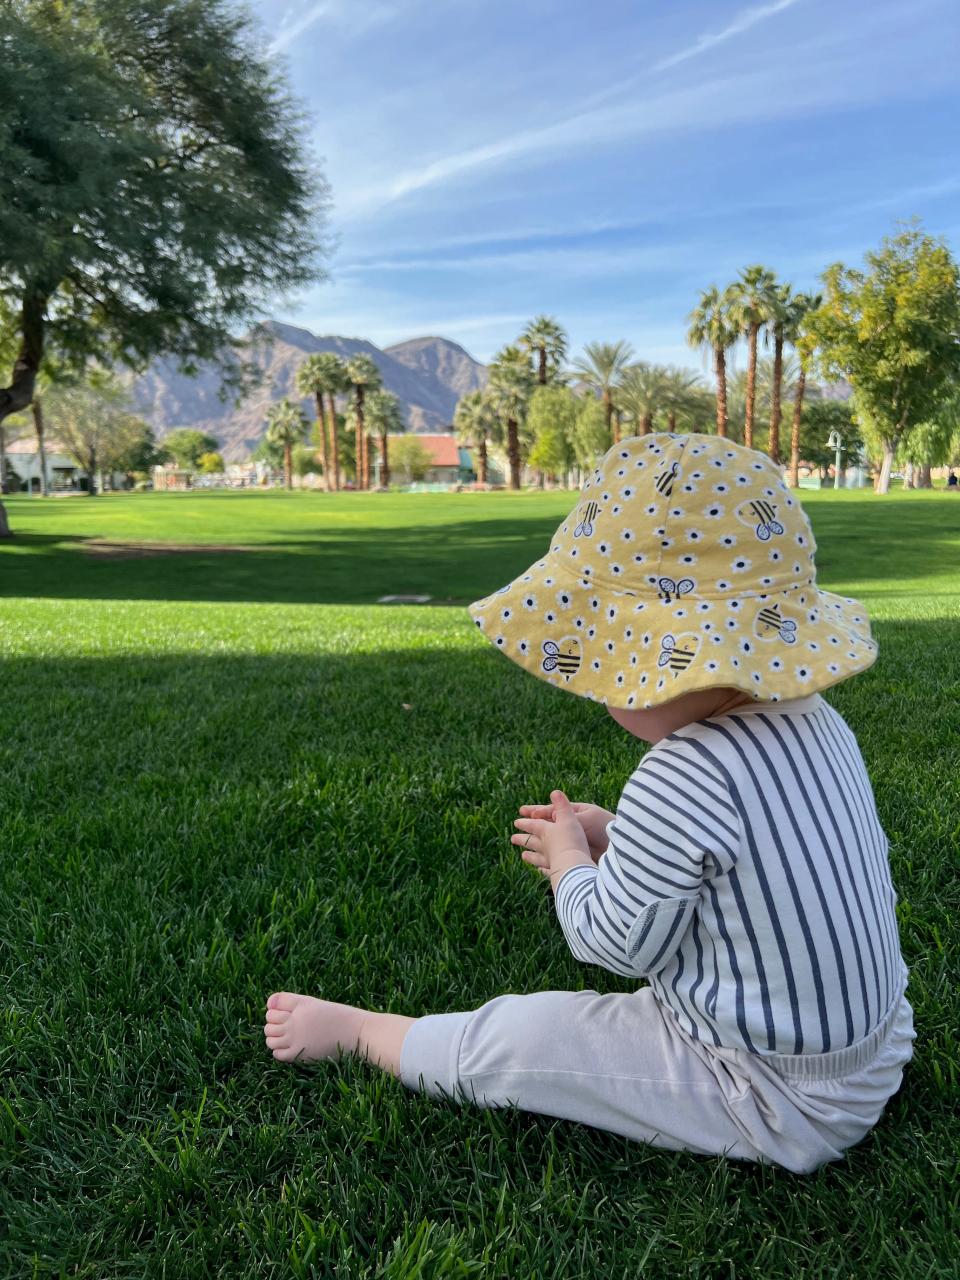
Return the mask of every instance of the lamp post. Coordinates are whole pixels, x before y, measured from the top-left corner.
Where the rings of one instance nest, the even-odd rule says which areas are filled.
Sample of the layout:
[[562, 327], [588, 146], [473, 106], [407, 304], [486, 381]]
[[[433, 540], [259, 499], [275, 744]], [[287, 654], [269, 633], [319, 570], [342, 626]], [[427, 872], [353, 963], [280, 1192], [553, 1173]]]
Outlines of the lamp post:
[[841, 453], [843, 445], [842, 438], [837, 430], [833, 429], [830, 433], [827, 442], [827, 447], [835, 449], [835, 465], [834, 488], [835, 490], [840, 488], [840, 473]]

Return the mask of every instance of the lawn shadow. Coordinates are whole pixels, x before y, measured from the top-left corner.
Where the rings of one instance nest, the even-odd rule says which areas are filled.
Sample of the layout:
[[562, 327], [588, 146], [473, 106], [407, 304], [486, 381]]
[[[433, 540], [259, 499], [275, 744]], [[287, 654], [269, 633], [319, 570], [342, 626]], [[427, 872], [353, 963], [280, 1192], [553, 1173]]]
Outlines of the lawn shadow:
[[[348, 604], [370, 604], [389, 594], [431, 595], [436, 603], [463, 604], [482, 597], [515, 577], [548, 551], [557, 517], [536, 515], [528, 508], [518, 515], [434, 524], [353, 527], [327, 517], [310, 533], [266, 539], [251, 528], [252, 539], [220, 540], [205, 546], [194, 538], [188, 551], [164, 554], [153, 539], [27, 533], [0, 549], [0, 597]], [[929, 595], [954, 596], [960, 522], [960, 502], [945, 498], [942, 502], [897, 506], [895, 511], [877, 505], [821, 504], [811, 509], [818, 545], [817, 564], [821, 584], [902, 582], [920, 584]], [[105, 542], [117, 544], [117, 554], [104, 553]], [[233, 544], [239, 554], [227, 554]]]

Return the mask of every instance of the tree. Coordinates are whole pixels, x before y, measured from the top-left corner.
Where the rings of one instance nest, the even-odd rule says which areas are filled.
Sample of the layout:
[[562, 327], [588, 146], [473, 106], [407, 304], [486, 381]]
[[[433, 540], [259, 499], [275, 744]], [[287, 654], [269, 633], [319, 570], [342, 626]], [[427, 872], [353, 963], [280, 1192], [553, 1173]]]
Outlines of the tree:
[[406, 483], [423, 480], [432, 465], [432, 456], [426, 446], [414, 435], [408, 435], [395, 442], [393, 453], [397, 469], [404, 477]]
[[822, 295], [799, 292], [794, 294], [791, 300], [785, 331], [786, 341], [793, 345], [797, 353], [798, 369], [795, 390], [791, 434], [790, 466], [788, 476], [789, 485], [796, 488], [799, 483], [799, 465], [802, 413], [806, 382], [813, 352], [813, 341], [807, 329], [808, 317], [822, 304]]
[[579, 402], [574, 432], [573, 447], [578, 467], [582, 470], [589, 470], [596, 466], [599, 459], [611, 446], [611, 434], [603, 404], [592, 396], [586, 396]]
[[[339, 467], [336, 428], [335, 396], [349, 387], [343, 360], [332, 351], [310, 355], [299, 366], [296, 377], [297, 390], [303, 396], [313, 396], [316, 404], [318, 438], [325, 484], [328, 489], [339, 489]], [[325, 397], [329, 398], [329, 421], [325, 405]]]
[[783, 353], [787, 330], [792, 318], [792, 290], [789, 284], [783, 283], [773, 289], [769, 307], [768, 324], [773, 331], [774, 345], [773, 372], [768, 447], [768, 455], [774, 463], [780, 464], [780, 428], [782, 413], [782, 381]]
[[269, 408], [267, 420], [266, 437], [272, 443], [281, 447], [283, 451], [283, 458], [285, 485], [287, 489], [292, 488], [292, 451], [294, 446], [302, 442], [308, 430], [308, 422], [300, 406], [287, 397]]
[[803, 417], [800, 450], [803, 460], [817, 467], [822, 481], [826, 478], [829, 468], [836, 463], [836, 449], [829, 446], [828, 441], [832, 432], [836, 432], [841, 441], [841, 470], [860, 458], [864, 442], [852, 414], [850, 401], [826, 400], [814, 400], [808, 403]]
[[98, 477], [101, 473], [121, 469], [125, 456], [142, 443], [145, 424], [129, 411], [126, 393], [113, 375], [98, 370], [84, 382], [60, 387], [48, 394], [45, 403], [48, 417], [57, 436], [68, 453], [87, 477], [89, 497], [98, 494]]
[[213, 436], [193, 428], [176, 428], [165, 436], [162, 443], [163, 448], [173, 459], [177, 467], [189, 470], [195, 470], [199, 468], [201, 458], [205, 453], [216, 452], [219, 448], [219, 441]]
[[366, 434], [364, 414], [366, 392], [377, 390], [381, 385], [381, 375], [373, 359], [368, 355], [360, 353], [353, 356], [346, 362], [345, 370], [348, 381], [354, 392], [354, 402], [353, 413], [356, 433], [357, 489], [369, 489], [369, 448]]
[[530, 398], [527, 419], [527, 429], [533, 443], [528, 457], [529, 465], [553, 477], [566, 476], [577, 462], [574, 441], [580, 400], [568, 387], [560, 385], [537, 385]]
[[476, 390], [461, 397], [455, 409], [453, 425], [459, 442], [471, 449], [476, 449], [478, 462], [477, 470], [479, 484], [488, 484], [488, 440], [496, 435], [497, 417], [495, 406], [485, 391]]
[[222, 455], [218, 452], [211, 451], [203, 454], [199, 460], [199, 470], [204, 474], [210, 475], [217, 474], [222, 474], [225, 470], [225, 463]]
[[[146, 422], [138, 419], [132, 428], [129, 441], [112, 458], [112, 468], [129, 477], [139, 474], [147, 477], [154, 466], [162, 465], [168, 455], [165, 449], [157, 443], [153, 430]], [[34, 408], [38, 404], [35, 397]], [[219, 470], [223, 470], [222, 461]]]
[[754, 265], [741, 269], [738, 280], [729, 289], [731, 322], [740, 334], [746, 336], [748, 344], [748, 361], [745, 406], [744, 443], [747, 448], [753, 448], [753, 430], [758, 339], [761, 328], [770, 320], [776, 284], [774, 273], [761, 265]]
[[639, 362], [628, 367], [622, 374], [618, 387], [618, 404], [631, 416], [635, 429], [635, 434], [642, 436], [649, 434], [653, 429], [655, 416], [662, 409], [666, 393], [666, 371], [660, 366]]
[[489, 368], [488, 395], [497, 415], [506, 428], [507, 454], [510, 473], [510, 488], [519, 490], [522, 461], [521, 453], [520, 426], [525, 423], [530, 397], [534, 384], [528, 356], [516, 346], [507, 346], [497, 353]]
[[914, 223], [894, 237], [885, 237], [879, 250], [865, 254], [865, 271], [835, 263], [824, 272], [824, 301], [808, 321], [819, 347], [819, 363], [828, 378], [846, 378], [853, 388], [857, 418], [866, 436], [874, 435], [880, 444], [882, 460], [876, 487], [878, 493], [887, 493], [895, 453], [916, 426], [933, 419], [960, 376], [960, 291], [957, 266], [944, 240], [930, 237]]
[[[324, 245], [317, 239], [327, 203], [326, 186], [304, 154], [305, 128], [248, 18], [227, 0], [87, 0], [19, 0], [0, 9], [4, 72], [0, 88], [0, 290], [14, 312], [18, 343], [7, 386], [0, 388], [0, 420], [30, 404], [48, 344], [80, 371], [92, 362], [141, 368], [158, 352], [174, 353], [188, 372], [204, 359], [231, 366], [225, 355], [232, 337], [276, 296], [319, 277]], [[8, 532], [0, 506], [0, 533]]]
[[737, 335], [736, 325], [730, 313], [731, 299], [728, 291], [721, 292], [714, 285], [701, 293], [700, 301], [689, 317], [688, 341], [691, 346], [709, 350], [713, 356], [716, 381], [716, 427], [718, 436], [725, 437], [727, 433], [727, 405], [726, 352], [735, 343]]
[[613, 422], [614, 407], [613, 400], [613, 391], [624, 371], [633, 359], [633, 349], [624, 340], [613, 343], [590, 343], [585, 345], [583, 354], [573, 362], [573, 368], [579, 380], [600, 393], [605, 413], [607, 430], [615, 443], [619, 437], [619, 430], [614, 431]]
[[706, 425], [712, 414], [712, 398], [703, 386], [698, 375], [688, 370], [668, 366], [660, 368], [661, 378], [660, 403], [667, 416], [667, 429], [675, 433], [680, 426], [685, 430], [696, 430]]
[[401, 404], [397, 396], [387, 390], [379, 389], [370, 393], [366, 402], [367, 419], [370, 430], [378, 435], [378, 451], [380, 463], [379, 488], [389, 489], [390, 475], [388, 434], [400, 434], [406, 431], [406, 422]]
[[520, 348], [532, 354], [537, 353], [537, 380], [540, 385], [545, 385], [550, 381], [555, 380], [566, 357], [567, 349], [567, 335], [561, 326], [551, 317], [540, 315], [530, 322], [518, 340]]

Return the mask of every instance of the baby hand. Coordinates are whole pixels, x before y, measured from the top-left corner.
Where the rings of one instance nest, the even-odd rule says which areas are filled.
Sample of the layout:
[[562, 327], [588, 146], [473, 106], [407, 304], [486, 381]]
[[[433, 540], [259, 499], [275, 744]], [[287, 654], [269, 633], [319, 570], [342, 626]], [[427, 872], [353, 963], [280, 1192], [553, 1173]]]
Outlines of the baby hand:
[[[585, 834], [592, 861], [598, 863], [607, 846], [606, 826], [614, 819], [614, 815], [597, 805], [588, 803], [573, 803], [571, 807]], [[547, 805], [525, 805], [520, 807], [520, 815], [525, 818], [554, 821], [554, 804]]]
[[[516, 820], [514, 824], [520, 832], [511, 836], [511, 842], [521, 846], [523, 860], [538, 868], [545, 876], [559, 879], [570, 867], [593, 861], [585, 833], [577, 815], [564, 793], [555, 790], [551, 794], [551, 817], [547, 818], [523, 817]], [[524, 806], [528, 809], [544, 810], [548, 806]]]

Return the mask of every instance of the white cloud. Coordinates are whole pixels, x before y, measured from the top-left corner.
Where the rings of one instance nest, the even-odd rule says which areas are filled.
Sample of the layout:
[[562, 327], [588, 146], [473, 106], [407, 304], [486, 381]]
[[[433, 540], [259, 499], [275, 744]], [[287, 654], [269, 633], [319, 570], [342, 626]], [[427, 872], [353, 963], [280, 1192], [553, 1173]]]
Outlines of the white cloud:
[[720, 31], [715, 33], [704, 33], [690, 46], [657, 62], [649, 69], [652, 73], [670, 68], [697, 56], [702, 53], [743, 33], [759, 23], [795, 5], [800, 0], [774, 0], [774, 3], [754, 7], [742, 11], [734, 17], [733, 21]]
[[269, 47], [269, 53], [274, 54], [284, 51], [318, 22], [327, 19], [349, 28], [351, 34], [356, 35], [395, 18], [403, 6], [398, 4], [377, 3], [373, 0], [364, 0], [362, 5], [355, 0], [320, 0], [308, 7], [296, 18], [289, 20], [289, 15], [285, 15], [280, 29]]

